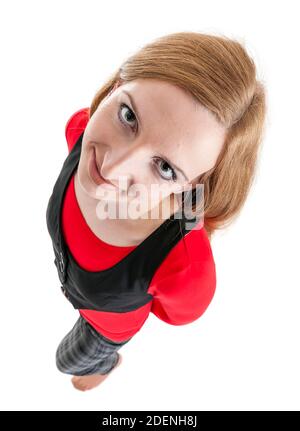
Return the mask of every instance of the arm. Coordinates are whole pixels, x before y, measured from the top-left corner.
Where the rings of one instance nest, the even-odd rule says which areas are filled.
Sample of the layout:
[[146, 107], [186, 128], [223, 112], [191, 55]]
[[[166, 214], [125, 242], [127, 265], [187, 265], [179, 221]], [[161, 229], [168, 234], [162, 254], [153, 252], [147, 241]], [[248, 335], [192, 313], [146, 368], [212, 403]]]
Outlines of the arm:
[[216, 289], [216, 274], [214, 260], [209, 259], [204, 261], [194, 261], [188, 267], [183, 269], [178, 273], [169, 275], [156, 283], [154, 297], [151, 311], [160, 319], [172, 325], [181, 325], [190, 323], [198, 319], [205, 311], [212, 300]]

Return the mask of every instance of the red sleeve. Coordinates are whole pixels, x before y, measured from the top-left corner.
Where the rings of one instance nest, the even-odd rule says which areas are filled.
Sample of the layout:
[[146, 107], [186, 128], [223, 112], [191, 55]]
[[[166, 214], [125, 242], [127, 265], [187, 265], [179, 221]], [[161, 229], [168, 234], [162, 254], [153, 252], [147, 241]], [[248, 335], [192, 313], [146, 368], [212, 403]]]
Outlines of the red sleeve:
[[181, 325], [191, 323], [200, 317], [204, 312], [212, 300], [216, 289], [216, 275], [214, 259], [211, 254], [210, 258], [200, 261], [195, 261], [177, 273], [168, 276], [158, 281], [155, 287], [155, 294], [152, 303], [152, 307], [151, 311], [160, 319], [172, 325]]
[[65, 135], [68, 147], [69, 152], [71, 151], [81, 133], [84, 131], [89, 120], [89, 108], [82, 108], [71, 115], [66, 124], [65, 129]]

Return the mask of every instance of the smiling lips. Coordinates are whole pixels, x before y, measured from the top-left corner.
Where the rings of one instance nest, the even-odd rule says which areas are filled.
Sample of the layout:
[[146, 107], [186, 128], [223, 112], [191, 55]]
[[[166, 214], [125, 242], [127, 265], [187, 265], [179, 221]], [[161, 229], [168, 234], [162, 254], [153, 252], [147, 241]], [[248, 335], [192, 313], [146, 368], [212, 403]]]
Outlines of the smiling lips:
[[108, 189], [116, 189], [116, 187], [111, 184], [110, 184], [104, 180], [102, 176], [100, 174], [97, 166], [95, 154], [95, 149], [93, 149], [92, 155], [90, 159], [89, 166], [89, 172], [91, 179], [96, 183], [94, 184], [103, 186]]

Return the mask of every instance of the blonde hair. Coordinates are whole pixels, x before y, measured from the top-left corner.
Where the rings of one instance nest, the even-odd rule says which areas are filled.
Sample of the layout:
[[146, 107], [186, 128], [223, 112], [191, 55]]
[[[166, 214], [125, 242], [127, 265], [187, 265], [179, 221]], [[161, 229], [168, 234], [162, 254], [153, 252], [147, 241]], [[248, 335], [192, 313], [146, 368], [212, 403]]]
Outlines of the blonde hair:
[[[96, 93], [89, 108], [91, 117], [101, 101], [119, 84], [141, 78], [151, 78], [165, 80], [180, 87], [188, 92], [214, 115], [218, 122], [227, 129], [223, 147], [213, 168], [199, 176], [198, 183], [203, 184], [203, 197], [204, 227], [210, 240], [214, 231], [227, 226], [240, 211], [246, 199], [254, 178], [259, 147], [263, 137], [266, 109], [266, 97], [264, 84], [256, 79], [256, 66], [241, 43], [225, 36], [191, 32], [179, 32], [161, 36], [140, 49], [126, 60]], [[197, 213], [194, 200], [192, 200], [191, 209]]]

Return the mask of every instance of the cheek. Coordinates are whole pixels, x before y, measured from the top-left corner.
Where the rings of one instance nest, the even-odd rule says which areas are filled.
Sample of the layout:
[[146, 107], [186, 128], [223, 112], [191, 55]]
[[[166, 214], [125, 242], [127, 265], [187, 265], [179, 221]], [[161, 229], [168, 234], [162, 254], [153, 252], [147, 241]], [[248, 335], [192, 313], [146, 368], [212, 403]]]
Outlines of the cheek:
[[[152, 206], [158, 204], [160, 200], [164, 198], [164, 196], [157, 185], [143, 182], [144, 183], [136, 183], [130, 187], [128, 194], [129, 198], [143, 205], [148, 205]], [[169, 193], [164, 192], [165, 195]]]
[[173, 188], [171, 185], [165, 184], [160, 184], [150, 184], [148, 188], [148, 193], [149, 199], [152, 204], [157, 204], [163, 200], [166, 199], [171, 196]]

